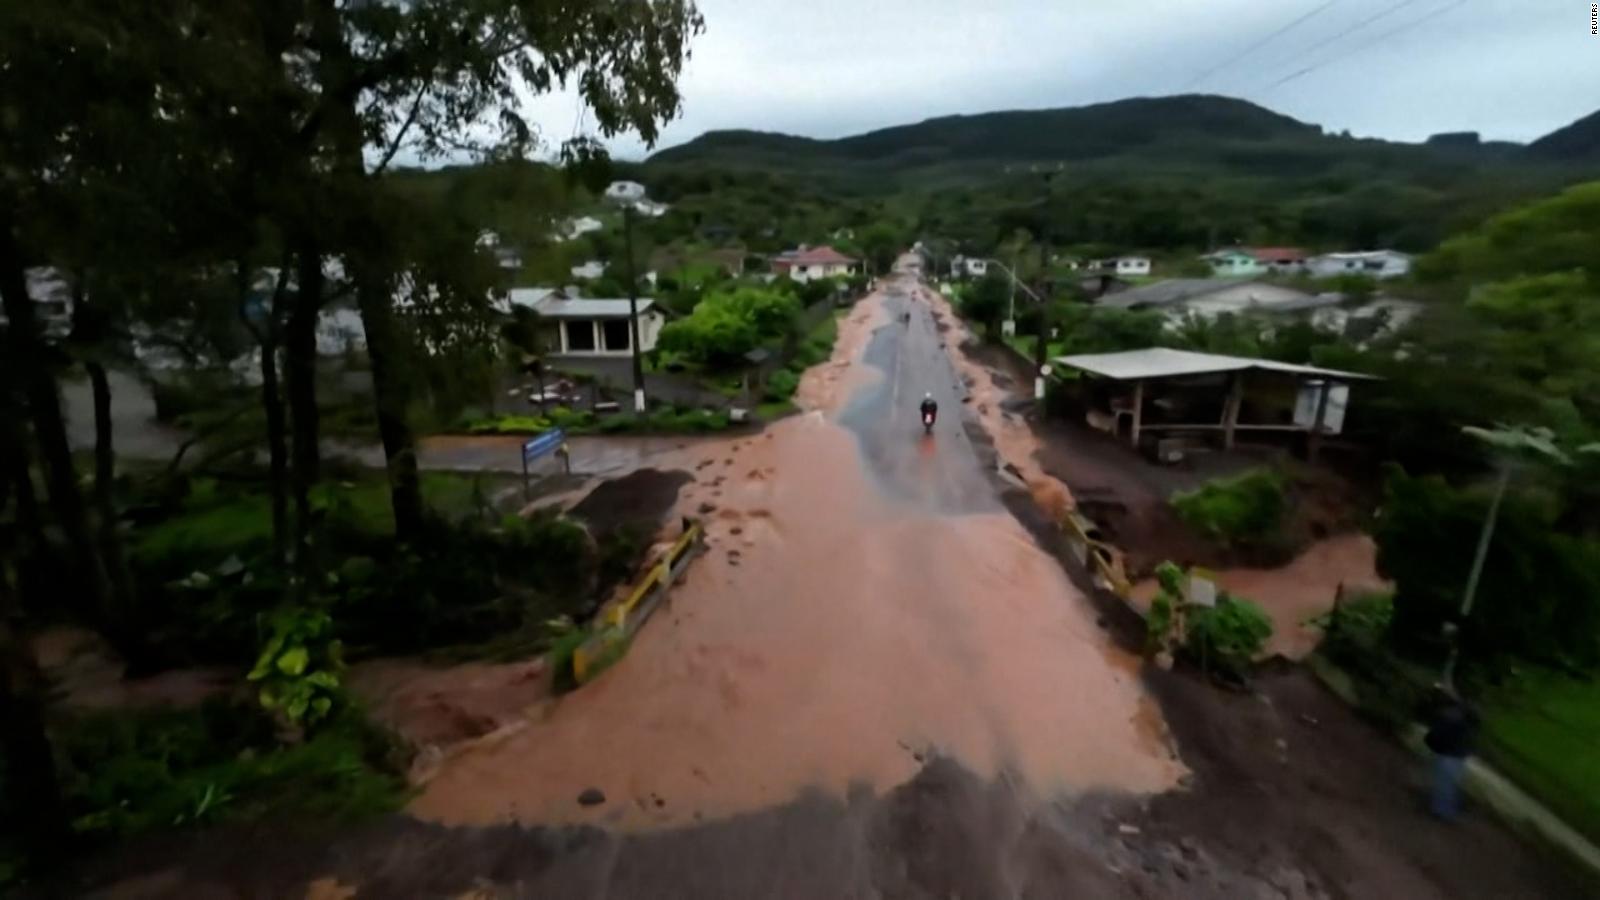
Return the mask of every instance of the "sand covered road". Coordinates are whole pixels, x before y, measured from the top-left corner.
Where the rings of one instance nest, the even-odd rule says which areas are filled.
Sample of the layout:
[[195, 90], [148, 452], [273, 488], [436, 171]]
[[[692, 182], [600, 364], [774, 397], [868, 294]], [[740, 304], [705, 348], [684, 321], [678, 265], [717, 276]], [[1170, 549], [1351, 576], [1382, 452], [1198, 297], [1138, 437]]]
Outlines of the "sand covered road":
[[[1136, 677], [1137, 661], [1110, 647], [1076, 588], [997, 502], [960, 425], [960, 385], [926, 299], [907, 282], [865, 299], [843, 322], [834, 359], [808, 372], [799, 397], [811, 409], [750, 438], [702, 446], [680, 503], [685, 513], [708, 509], [708, 551], [617, 667], [556, 706], [542, 722], [451, 757], [411, 807], [415, 815], [443, 823], [585, 823], [636, 829], [731, 816], [785, 803], [816, 788], [842, 797], [854, 785], [884, 791], [909, 780], [930, 756], [947, 755], [984, 778], [1007, 773], [1041, 797], [1092, 790], [1151, 792], [1171, 787], [1183, 772]], [[923, 438], [913, 407], [927, 386], [940, 393], [944, 415], [933, 439]], [[577, 796], [593, 787], [606, 802], [580, 806]]]

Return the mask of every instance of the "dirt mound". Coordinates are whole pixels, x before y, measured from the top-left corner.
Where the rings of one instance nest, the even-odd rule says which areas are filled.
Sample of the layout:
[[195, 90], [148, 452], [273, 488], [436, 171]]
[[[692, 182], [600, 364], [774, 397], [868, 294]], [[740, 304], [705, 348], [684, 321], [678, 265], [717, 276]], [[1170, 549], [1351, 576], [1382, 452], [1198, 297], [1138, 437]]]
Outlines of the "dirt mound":
[[681, 471], [664, 471], [652, 468], [644, 468], [602, 483], [568, 511], [568, 515], [584, 522], [596, 534], [609, 532], [623, 525], [653, 525], [661, 523], [677, 501], [679, 490], [694, 479], [689, 473]]

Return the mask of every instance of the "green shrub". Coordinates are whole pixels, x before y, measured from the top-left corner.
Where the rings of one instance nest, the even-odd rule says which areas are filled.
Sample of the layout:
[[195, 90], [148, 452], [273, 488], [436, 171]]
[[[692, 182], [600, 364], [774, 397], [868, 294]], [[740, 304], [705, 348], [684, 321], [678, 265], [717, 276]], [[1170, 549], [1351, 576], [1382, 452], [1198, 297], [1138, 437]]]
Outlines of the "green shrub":
[[1255, 469], [1227, 478], [1212, 480], [1193, 491], [1175, 493], [1170, 502], [1180, 518], [1192, 528], [1230, 547], [1260, 542], [1273, 536], [1280, 527], [1286, 507], [1286, 477], [1276, 470]]
[[215, 699], [194, 710], [98, 714], [64, 721], [54, 734], [65, 794], [76, 832], [92, 838], [112, 838], [224, 821], [249, 821], [268, 817], [313, 816], [346, 820], [395, 810], [405, 798], [404, 780], [396, 773], [396, 749], [389, 737], [371, 726], [354, 710], [339, 712], [312, 738], [290, 747], [276, 744], [274, 724], [259, 709]]
[[744, 355], [766, 341], [781, 337], [788, 332], [801, 307], [794, 295], [786, 291], [739, 285], [731, 290], [720, 290], [709, 294], [697, 304], [691, 314], [670, 323], [662, 329], [659, 344], [661, 350], [710, 367], [724, 367], [742, 364]]
[[[1464, 660], [1483, 664], [1520, 656], [1554, 665], [1584, 667], [1600, 660], [1600, 541], [1560, 533], [1558, 505], [1543, 495], [1513, 491], [1505, 498], [1484, 566], [1471, 617], [1460, 627]], [[1386, 481], [1384, 502], [1375, 531], [1379, 567], [1395, 584], [1393, 636], [1403, 651], [1424, 655], [1441, 650], [1439, 639], [1444, 623], [1456, 619], [1471, 559], [1489, 506], [1489, 490], [1454, 487], [1438, 477], [1414, 478], [1394, 468]]]
[[327, 719], [340, 699], [340, 676], [343, 670], [342, 643], [334, 637], [333, 621], [325, 610], [302, 607], [286, 607], [276, 611], [268, 621], [269, 637], [247, 679], [260, 685], [258, 695], [263, 708], [276, 711], [292, 726], [310, 728]]
[[1273, 630], [1271, 619], [1254, 602], [1224, 594], [1213, 607], [1193, 607], [1187, 617], [1187, 634], [1185, 646], [1188, 653], [1204, 666], [1218, 668], [1233, 674], [1243, 674], [1264, 647]]
[[777, 402], [787, 400], [793, 396], [797, 390], [800, 379], [796, 374], [788, 369], [781, 369], [772, 373], [767, 379], [764, 391], [764, 396], [768, 401]]

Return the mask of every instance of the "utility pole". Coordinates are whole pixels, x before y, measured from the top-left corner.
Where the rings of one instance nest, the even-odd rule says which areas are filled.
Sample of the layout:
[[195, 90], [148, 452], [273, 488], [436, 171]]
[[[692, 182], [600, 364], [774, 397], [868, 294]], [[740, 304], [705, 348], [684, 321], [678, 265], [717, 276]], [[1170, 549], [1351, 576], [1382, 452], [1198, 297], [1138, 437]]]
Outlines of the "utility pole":
[[1054, 173], [1047, 171], [1042, 176], [1044, 191], [1040, 210], [1039, 231], [1039, 316], [1035, 358], [1035, 399], [1042, 404], [1045, 396], [1048, 367], [1048, 345], [1051, 330], [1050, 301], [1051, 294], [1050, 283], [1049, 249], [1051, 232], [1049, 216], [1050, 198], [1050, 184]]
[[1442, 675], [1443, 684], [1447, 687], [1454, 689], [1454, 677], [1459, 657], [1460, 627], [1465, 624], [1471, 612], [1497, 522], [1499, 511], [1510, 481], [1512, 466], [1509, 461], [1502, 461], [1491, 503], [1482, 527], [1464, 591], [1455, 632], [1450, 635], [1450, 647]]
[[624, 220], [625, 264], [629, 310], [632, 375], [634, 394], [634, 407], [636, 414], [644, 414], [646, 404], [638, 314], [637, 279], [633, 239], [634, 214], [639, 203], [645, 199], [646, 191], [643, 185], [634, 182], [618, 181], [607, 187], [605, 197], [610, 203], [621, 208]]
[[634, 409], [637, 414], [645, 413], [645, 394], [641, 352], [637, 296], [638, 292], [633, 240], [633, 225], [634, 209], [631, 205], [623, 208], [626, 267], [628, 289], [632, 377], [634, 392]]

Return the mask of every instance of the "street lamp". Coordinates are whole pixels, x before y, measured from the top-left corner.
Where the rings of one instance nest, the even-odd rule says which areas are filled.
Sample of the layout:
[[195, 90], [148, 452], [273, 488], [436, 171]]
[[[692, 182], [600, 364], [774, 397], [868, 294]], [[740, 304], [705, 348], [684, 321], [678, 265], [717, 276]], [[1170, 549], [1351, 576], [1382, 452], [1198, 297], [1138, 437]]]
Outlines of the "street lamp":
[[[1465, 426], [1462, 431], [1488, 445], [1496, 454], [1497, 477], [1489, 508], [1481, 529], [1468, 575], [1456, 623], [1447, 623], [1446, 634], [1450, 644], [1441, 676], [1442, 683], [1452, 690], [1459, 657], [1460, 630], [1471, 614], [1504, 497], [1507, 492], [1514, 470], [1523, 459], [1532, 458], [1566, 464], [1571, 460], [1555, 443], [1553, 433], [1547, 428], [1512, 427], [1499, 425], [1492, 429]], [[1588, 446], [1578, 449], [1581, 454], [1595, 451]]]
[[646, 196], [646, 188], [640, 183], [628, 181], [617, 181], [608, 186], [604, 193], [606, 201], [622, 209], [624, 219], [625, 267], [629, 305], [631, 357], [635, 412], [642, 414], [646, 406], [639, 331], [636, 275], [633, 245], [633, 215]]

